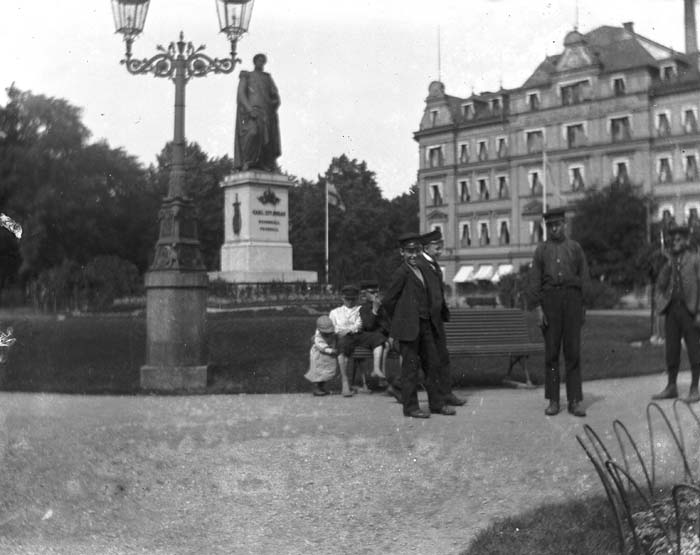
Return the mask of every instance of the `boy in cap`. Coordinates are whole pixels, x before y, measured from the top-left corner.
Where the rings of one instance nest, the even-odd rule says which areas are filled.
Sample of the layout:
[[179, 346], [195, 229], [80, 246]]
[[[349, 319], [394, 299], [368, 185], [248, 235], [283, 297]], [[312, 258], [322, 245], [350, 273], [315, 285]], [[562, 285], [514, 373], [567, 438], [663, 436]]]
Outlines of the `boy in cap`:
[[[404, 416], [416, 418], [429, 418], [431, 412], [447, 415], [454, 415], [456, 410], [446, 405], [440, 393], [439, 381], [440, 359], [436, 345], [437, 339], [437, 329], [440, 324], [440, 307], [431, 306], [431, 298], [435, 293], [430, 290], [431, 285], [417, 261], [423, 251], [419, 235], [415, 233], [407, 233], [399, 237], [400, 252], [403, 262], [394, 272], [382, 303], [391, 318], [390, 335], [398, 342], [402, 359], [401, 388]], [[426, 374], [425, 385], [428, 395], [430, 413], [420, 408], [417, 393], [420, 366]]]
[[431, 302], [436, 306], [440, 306], [440, 321], [437, 331], [437, 347], [442, 366], [440, 373], [440, 384], [441, 392], [446, 404], [454, 406], [463, 406], [467, 401], [456, 396], [452, 390], [452, 384], [449, 352], [447, 348], [444, 322], [449, 321], [450, 315], [449, 309], [445, 300], [444, 289], [444, 277], [438, 261], [442, 253], [444, 243], [441, 231], [438, 228], [420, 237], [423, 248], [423, 257], [418, 259], [418, 264], [426, 269], [425, 275], [432, 283], [430, 289], [435, 295]]
[[657, 281], [657, 288], [660, 298], [659, 312], [664, 315], [665, 338], [665, 350], [668, 379], [665, 389], [651, 398], [656, 400], [677, 398], [678, 394], [676, 381], [680, 364], [681, 348], [681, 337], [685, 342], [691, 369], [691, 382], [689, 394], [684, 400], [688, 403], [695, 403], [700, 401], [698, 386], [700, 372], [700, 256], [689, 249], [689, 228], [685, 226], [672, 225], [669, 230], [671, 247], [667, 262], [660, 271]]
[[[329, 316], [334, 326], [338, 339], [338, 363], [341, 375], [343, 396], [349, 397], [353, 395], [347, 375], [348, 361], [355, 346], [365, 346], [373, 351], [373, 358], [381, 360], [381, 354], [384, 341], [380, 334], [369, 334], [363, 332], [360, 314], [360, 307], [357, 303], [359, 296], [359, 288], [354, 285], [346, 285], [341, 290], [343, 301], [343, 305], [330, 311]], [[372, 374], [380, 377], [384, 377], [380, 370], [376, 366]]]
[[589, 285], [589, 271], [584, 252], [579, 243], [565, 236], [565, 208], [555, 208], [544, 214], [547, 232], [547, 240], [537, 246], [533, 257], [529, 291], [531, 303], [536, 305], [545, 342], [545, 397], [550, 402], [544, 413], [550, 417], [559, 413], [560, 385], [559, 356], [563, 346], [566, 371], [566, 390], [569, 412], [578, 418], [587, 415], [581, 404], [583, 397], [582, 390], [580, 360], [581, 328], [585, 319], [585, 311], [583, 305], [583, 289]]

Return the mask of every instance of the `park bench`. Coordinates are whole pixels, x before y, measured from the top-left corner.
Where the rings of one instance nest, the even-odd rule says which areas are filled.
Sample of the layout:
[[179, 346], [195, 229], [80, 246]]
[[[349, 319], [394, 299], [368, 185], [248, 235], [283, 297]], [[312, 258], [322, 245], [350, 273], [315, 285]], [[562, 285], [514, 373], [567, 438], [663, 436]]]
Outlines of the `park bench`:
[[[544, 342], [531, 340], [525, 312], [517, 309], [492, 308], [476, 309], [464, 309], [452, 309], [450, 321], [445, 323], [445, 328], [448, 350], [451, 356], [457, 356], [473, 358], [498, 357], [509, 357], [509, 366], [502, 384], [515, 387], [534, 387], [528, 371], [527, 364], [529, 356], [544, 353]], [[351, 378], [353, 382], [358, 371], [366, 361], [372, 359], [372, 351], [366, 348], [358, 347], [352, 353], [352, 373]], [[511, 377], [515, 365], [520, 365], [525, 375], [525, 382], [515, 381]], [[389, 356], [398, 356], [398, 353], [389, 353]]]
[[[527, 364], [529, 356], [544, 353], [544, 342], [531, 340], [525, 312], [517, 309], [493, 308], [495, 309], [455, 309], [451, 311], [450, 321], [445, 323], [448, 350], [451, 356], [459, 356], [479, 358], [484, 357], [497, 357], [501, 356], [509, 358], [509, 366], [503, 384], [518, 387], [534, 387], [529, 375]], [[525, 382], [514, 381], [510, 376], [516, 364], [520, 365], [525, 375]]]

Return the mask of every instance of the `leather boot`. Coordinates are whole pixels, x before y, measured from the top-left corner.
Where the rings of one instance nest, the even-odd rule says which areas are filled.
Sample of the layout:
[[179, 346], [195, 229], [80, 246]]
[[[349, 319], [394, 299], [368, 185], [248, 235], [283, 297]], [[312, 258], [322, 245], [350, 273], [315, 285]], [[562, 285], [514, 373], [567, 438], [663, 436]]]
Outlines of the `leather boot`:
[[573, 415], [579, 417], [586, 417], [586, 411], [581, 406], [579, 401], [568, 402], [568, 412]]
[[545, 415], [551, 416], [554, 415], [558, 414], [560, 410], [559, 402], [550, 400], [549, 405], [545, 410]]

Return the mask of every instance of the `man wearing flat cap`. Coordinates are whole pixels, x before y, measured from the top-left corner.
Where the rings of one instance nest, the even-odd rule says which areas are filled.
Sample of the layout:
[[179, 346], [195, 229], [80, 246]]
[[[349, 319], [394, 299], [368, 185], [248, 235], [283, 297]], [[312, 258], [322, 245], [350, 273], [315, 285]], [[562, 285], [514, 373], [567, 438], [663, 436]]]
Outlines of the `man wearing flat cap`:
[[419, 266], [425, 269], [425, 273], [430, 283], [430, 289], [434, 295], [430, 302], [435, 306], [440, 306], [440, 323], [438, 327], [437, 342], [437, 347], [441, 362], [440, 381], [441, 394], [448, 405], [457, 406], [465, 405], [466, 401], [456, 396], [452, 390], [452, 379], [449, 353], [447, 347], [444, 325], [450, 319], [450, 312], [445, 299], [444, 277], [438, 261], [443, 252], [444, 242], [440, 228], [420, 236], [423, 247], [423, 256], [417, 259]]
[[[354, 285], [346, 285], [341, 290], [343, 305], [330, 311], [329, 316], [334, 326], [338, 339], [338, 365], [341, 373], [342, 395], [349, 398], [353, 393], [349, 385], [347, 370], [348, 362], [355, 347], [360, 346], [366, 347], [373, 351], [374, 358], [381, 360], [381, 354], [384, 342], [383, 335], [374, 333], [364, 333], [358, 300], [359, 296], [359, 288]], [[383, 378], [383, 373], [375, 366], [373, 374]]]
[[[399, 348], [402, 359], [401, 386], [403, 413], [406, 417], [421, 418], [429, 418], [431, 412], [446, 415], [455, 415], [455, 410], [446, 404], [440, 393], [439, 374], [441, 367], [437, 346], [437, 331], [441, 323], [440, 305], [434, 306], [430, 301], [435, 296], [425, 270], [418, 265], [418, 260], [423, 251], [419, 233], [407, 233], [399, 236], [399, 249], [403, 261], [393, 273], [382, 303], [391, 319], [390, 336], [399, 342]], [[425, 372], [425, 387], [428, 394], [429, 412], [422, 410], [419, 405], [417, 393], [420, 366]]]
[[583, 290], [588, 287], [590, 280], [588, 266], [583, 250], [579, 243], [566, 237], [565, 230], [565, 209], [556, 207], [543, 215], [546, 224], [547, 240], [538, 245], [533, 256], [528, 295], [531, 304], [537, 308], [545, 343], [545, 398], [550, 402], [544, 413], [549, 416], [558, 415], [560, 408], [560, 378], [559, 359], [563, 344], [566, 378], [566, 391], [569, 413], [579, 417], [587, 415], [581, 404], [583, 399], [580, 361], [581, 329], [585, 319], [585, 311], [583, 305]]
[[664, 315], [665, 337], [665, 349], [667, 372], [667, 384], [663, 391], [653, 396], [654, 400], [678, 398], [678, 390], [676, 382], [680, 364], [681, 350], [681, 338], [685, 341], [691, 372], [691, 381], [689, 395], [684, 400], [690, 404], [700, 401], [698, 386], [700, 373], [700, 256], [689, 249], [689, 230], [687, 226], [672, 225], [668, 231], [671, 241], [671, 246], [666, 263], [660, 270], [656, 286], [659, 293], [659, 312]]

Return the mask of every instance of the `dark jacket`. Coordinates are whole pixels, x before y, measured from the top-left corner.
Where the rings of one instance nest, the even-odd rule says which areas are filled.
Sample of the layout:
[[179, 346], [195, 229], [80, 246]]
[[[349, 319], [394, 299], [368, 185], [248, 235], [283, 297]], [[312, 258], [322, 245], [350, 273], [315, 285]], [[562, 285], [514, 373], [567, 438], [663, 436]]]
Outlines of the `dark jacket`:
[[430, 295], [431, 307], [439, 307], [440, 321], [447, 322], [450, 318], [450, 312], [445, 300], [444, 289], [444, 281], [442, 271], [437, 263], [428, 259], [425, 256], [417, 257], [417, 265], [423, 270], [423, 274], [426, 278]]
[[[689, 311], [694, 317], [700, 309], [700, 254], [687, 250], [680, 255], [680, 282], [684, 303]], [[667, 310], [671, 300], [672, 286], [672, 262], [667, 262], [660, 271], [656, 285], [658, 297], [657, 303], [660, 313], [664, 313]]]
[[429, 319], [439, 325], [440, 313], [439, 305], [436, 313], [430, 304], [431, 294], [425, 270], [420, 270], [425, 282], [425, 287], [410, 267], [404, 261], [394, 272], [382, 303], [391, 319], [390, 336], [399, 341], [413, 341], [418, 337], [419, 329], [420, 310], [422, 305], [426, 308]]
[[380, 306], [377, 314], [375, 315], [372, 310], [372, 302], [364, 302], [360, 308], [360, 319], [361, 317], [363, 331], [377, 331], [388, 337], [389, 333], [390, 325], [390, 320], [384, 307]]

